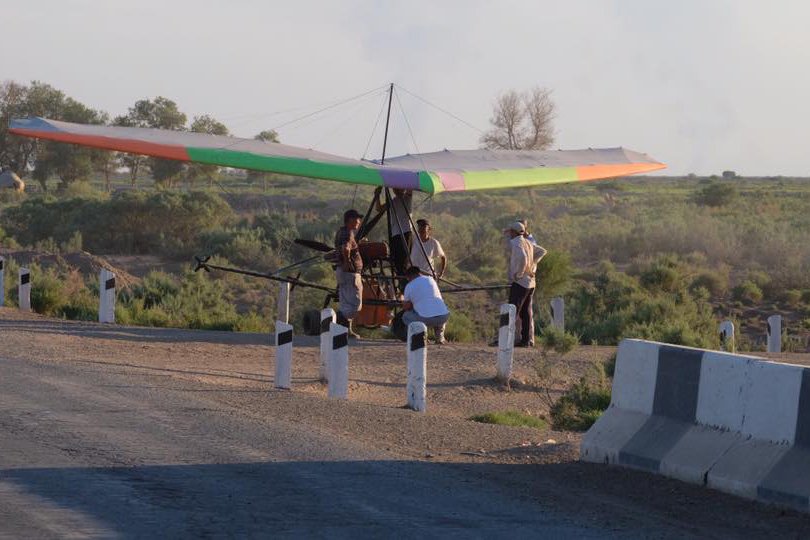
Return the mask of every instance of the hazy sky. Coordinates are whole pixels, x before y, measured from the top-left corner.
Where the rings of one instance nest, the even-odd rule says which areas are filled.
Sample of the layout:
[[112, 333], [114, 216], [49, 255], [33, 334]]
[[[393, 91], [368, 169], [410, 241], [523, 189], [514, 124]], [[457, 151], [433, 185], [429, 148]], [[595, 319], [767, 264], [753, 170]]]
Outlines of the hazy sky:
[[[551, 88], [558, 107], [556, 146], [563, 148], [623, 146], [647, 153], [669, 164], [668, 174], [717, 173], [730, 168], [742, 174], [810, 175], [810, 31], [810, 2], [799, 0], [729, 0], [401, 1], [137, 0], [0, 0], [3, 40], [0, 52], [0, 79], [45, 81], [92, 107], [122, 115], [136, 100], [161, 95], [173, 99], [189, 117], [207, 113], [224, 122], [236, 136], [250, 136], [322, 106], [394, 82], [482, 129], [487, 127], [493, 98], [505, 88], [525, 89], [537, 84]], [[382, 104], [382, 95], [372, 95], [313, 119], [278, 129], [284, 142], [354, 157], [362, 156]], [[479, 133], [400, 91], [400, 98], [420, 151], [478, 146]], [[395, 106], [389, 155], [415, 151], [404, 120]], [[380, 156], [379, 128], [366, 157]]]

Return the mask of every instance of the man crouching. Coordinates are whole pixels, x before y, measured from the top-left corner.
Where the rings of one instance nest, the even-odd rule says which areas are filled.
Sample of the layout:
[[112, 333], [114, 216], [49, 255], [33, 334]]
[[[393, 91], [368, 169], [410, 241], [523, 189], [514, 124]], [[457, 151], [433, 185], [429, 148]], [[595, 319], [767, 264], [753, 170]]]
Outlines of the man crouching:
[[340, 259], [336, 267], [338, 294], [339, 299], [338, 322], [345, 325], [348, 329], [348, 336], [357, 339], [358, 335], [353, 331], [352, 320], [362, 307], [362, 287], [361, 272], [364, 267], [355, 236], [363, 218], [356, 210], [352, 209], [344, 212], [344, 226], [337, 231], [335, 238], [335, 247]]
[[413, 322], [422, 322], [429, 328], [433, 328], [435, 333], [435, 340], [437, 344], [445, 343], [444, 331], [446, 323], [449, 317], [449, 311], [441, 296], [439, 289], [434, 279], [429, 276], [422, 275], [418, 267], [412, 266], [406, 270], [405, 275], [408, 282], [404, 290], [403, 307], [405, 311], [402, 316], [403, 323], [407, 326]]

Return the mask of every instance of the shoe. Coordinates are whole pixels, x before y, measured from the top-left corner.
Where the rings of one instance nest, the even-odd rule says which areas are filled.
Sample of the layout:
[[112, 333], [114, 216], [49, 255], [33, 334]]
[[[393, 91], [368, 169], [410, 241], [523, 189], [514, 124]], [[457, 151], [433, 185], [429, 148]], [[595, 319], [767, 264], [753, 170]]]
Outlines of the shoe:
[[500, 340], [496, 339], [495, 340], [489, 343], [488, 346], [493, 347], [498, 347], [499, 345], [499, 341]]
[[441, 345], [446, 343], [447, 342], [443, 335], [438, 337], [436, 337], [435, 342], [437, 345]]

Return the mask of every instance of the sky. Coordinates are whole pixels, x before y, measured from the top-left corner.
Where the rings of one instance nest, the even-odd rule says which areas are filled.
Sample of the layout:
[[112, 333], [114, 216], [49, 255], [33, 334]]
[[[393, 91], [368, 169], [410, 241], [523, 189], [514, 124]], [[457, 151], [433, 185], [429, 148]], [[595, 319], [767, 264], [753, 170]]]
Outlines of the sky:
[[[717, 174], [729, 169], [743, 175], [810, 175], [808, 152], [810, 121], [810, 2], [799, 0], [497, 0], [334, 0], [330, 1], [208, 0], [0, 0], [4, 47], [0, 51], [0, 80], [46, 82], [89, 106], [119, 116], [138, 100], [163, 96], [174, 100], [189, 118], [206, 113], [225, 123], [234, 135], [250, 137], [263, 130], [277, 128], [283, 142], [352, 157], [380, 158], [382, 126], [374, 127], [384, 103], [384, 85], [397, 84], [387, 155], [477, 147], [491, 116], [493, 101], [502, 91], [549, 87], [557, 107], [555, 146], [566, 149], [622, 146], [646, 153], [668, 164], [665, 174]], [[374, 89], [380, 90], [289, 125], [298, 117]], [[462, 122], [421, 100], [451, 113]]]

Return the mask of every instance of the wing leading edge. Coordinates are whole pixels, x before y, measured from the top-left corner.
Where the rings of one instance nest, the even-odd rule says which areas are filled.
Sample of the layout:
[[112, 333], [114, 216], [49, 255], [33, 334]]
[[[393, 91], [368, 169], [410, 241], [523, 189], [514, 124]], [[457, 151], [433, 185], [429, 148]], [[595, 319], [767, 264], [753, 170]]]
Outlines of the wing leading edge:
[[501, 151], [479, 150], [446, 151], [389, 158], [384, 165], [287, 145], [240, 138], [189, 132], [142, 128], [76, 124], [40, 118], [11, 120], [9, 130], [12, 134], [169, 159], [366, 185], [419, 190], [428, 193], [526, 187], [609, 178], [664, 169], [665, 165], [643, 154], [620, 148], [602, 149], [542, 151]]

